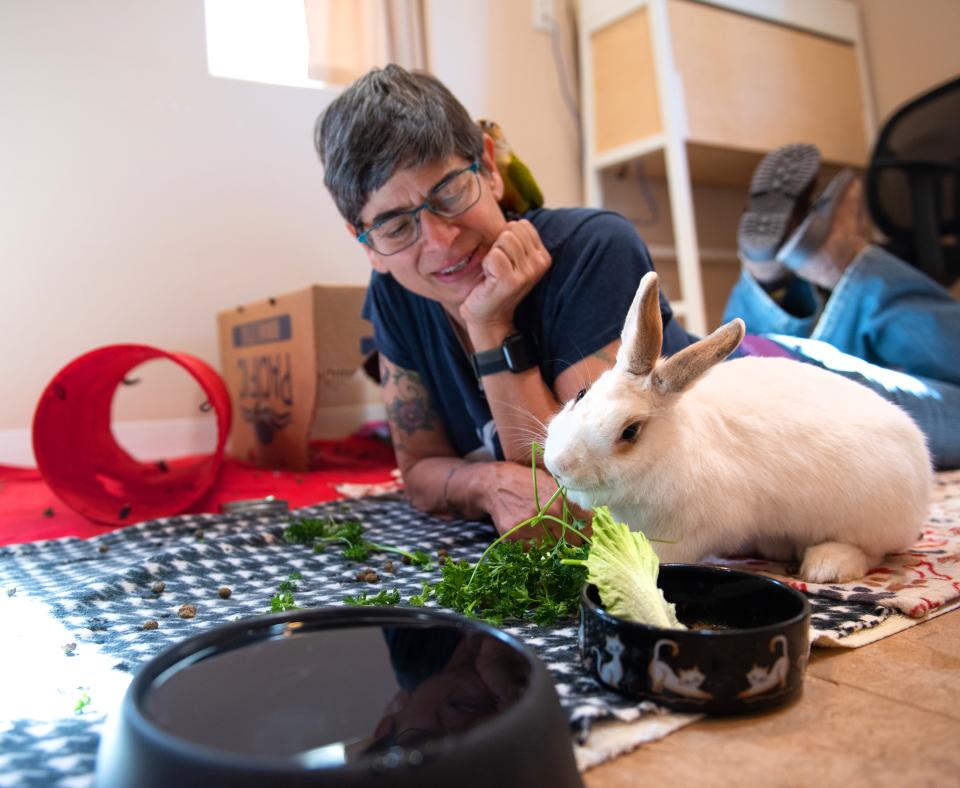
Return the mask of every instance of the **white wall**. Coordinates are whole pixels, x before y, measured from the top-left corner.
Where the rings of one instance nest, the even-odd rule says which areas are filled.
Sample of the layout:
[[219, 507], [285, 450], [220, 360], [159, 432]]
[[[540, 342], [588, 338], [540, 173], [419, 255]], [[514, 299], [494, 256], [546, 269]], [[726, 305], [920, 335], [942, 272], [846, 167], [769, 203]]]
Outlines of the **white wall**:
[[533, 29], [531, 0], [427, 0], [431, 68], [460, 99], [474, 116], [495, 119], [503, 128], [518, 156], [528, 164], [542, 187], [547, 205], [556, 207], [582, 204], [579, 120], [562, 97], [561, 78], [576, 102], [578, 65], [575, 59], [573, 10], [568, 8], [568, 0], [553, 0], [558, 24], [559, 64], [549, 34]]
[[953, 0], [856, 0], [860, 9], [869, 67], [872, 77], [877, 123], [881, 124], [902, 104], [941, 83], [960, 76], [960, 49], [957, 39], [960, 34], [960, 2]]
[[[333, 96], [332, 92], [222, 80], [206, 74], [203, 0], [1, 0], [0, 9], [0, 342], [3, 354], [0, 390], [0, 463], [22, 460], [22, 452], [4, 453], [12, 430], [24, 446], [38, 395], [56, 372], [76, 356], [105, 344], [133, 342], [190, 353], [218, 367], [215, 313], [220, 310], [317, 282], [360, 283], [367, 281], [367, 260], [347, 233], [322, 184], [322, 172], [312, 146], [313, 121]], [[434, 0], [428, 4], [431, 54], [436, 72], [475, 114], [499, 119], [540, 178], [550, 204], [576, 204], [580, 198], [577, 128], [561, 101], [548, 34], [533, 32], [526, 0]], [[144, 383], [119, 397], [114, 416], [125, 421], [192, 417], [201, 397], [185, 374], [162, 363], [144, 371]]]
[[[204, 48], [203, 4], [197, 0], [175, 0], [161, 3], [124, 0], [6, 0], [0, 4], [0, 172], [0, 264], [3, 268], [0, 328], [4, 349], [3, 395], [0, 399], [0, 429], [26, 426], [43, 385], [70, 359], [101, 344], [139, 342], [190, 353], [217, 364], [215, 313], [221, 309], [318, 281], [365, 282], [366, 262], [346, 233], [322, 185], [322, 172], [311, 144], [313, 120], [329, 99], [329, 92], [235, 82], [207, 77]], [[143, 399], [133, 419], [182, 415], [181, 405], [159, 397]]]

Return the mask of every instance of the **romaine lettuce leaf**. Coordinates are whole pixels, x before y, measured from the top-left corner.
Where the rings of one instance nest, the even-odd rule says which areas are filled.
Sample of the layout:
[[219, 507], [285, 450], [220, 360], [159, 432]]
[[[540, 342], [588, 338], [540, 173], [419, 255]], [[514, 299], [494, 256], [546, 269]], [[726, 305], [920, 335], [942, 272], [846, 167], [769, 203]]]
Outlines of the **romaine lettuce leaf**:
[[626, 524], [615, 522], [606, 505], [594, 508], [592, 527], [592, 543], [585, 565], [588, 571], [587, 580], [597, 587], [605, 609], [613, 615], [642, 624], [670, 629], [687, 629], [677, 618], [674, 605], [666, 601], [657, 583], [659, 568], [659, 559], [649, 541], [642, 532], [630, 530]]

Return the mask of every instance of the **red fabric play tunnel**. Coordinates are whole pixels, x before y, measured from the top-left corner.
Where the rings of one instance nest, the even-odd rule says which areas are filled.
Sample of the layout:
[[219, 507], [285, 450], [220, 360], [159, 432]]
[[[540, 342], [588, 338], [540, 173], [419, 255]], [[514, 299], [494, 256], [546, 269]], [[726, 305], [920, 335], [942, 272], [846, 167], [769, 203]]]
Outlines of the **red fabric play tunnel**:
[[[95, 522], [115, 525], [182, 513], [207, 492], [217, 477], [231, 423], [230, 398], [220, 374], [204, 362], [189, 354], [169, 352], [144, 345], [113, 345], [96, 349], [72, 361], [55, 376], [41, 395], [33, 420], [33, 447], [39, 469], [50, 488], [69, 506]], [[116, 441], [111, 428], [111, 405], [114, 394], [129, 371], [147, 361], [165, 358], [184, 368], [199, 383], [216, 415], [218, 435], [215, 451], [211, 455], [141, 462], [128, 454]]]

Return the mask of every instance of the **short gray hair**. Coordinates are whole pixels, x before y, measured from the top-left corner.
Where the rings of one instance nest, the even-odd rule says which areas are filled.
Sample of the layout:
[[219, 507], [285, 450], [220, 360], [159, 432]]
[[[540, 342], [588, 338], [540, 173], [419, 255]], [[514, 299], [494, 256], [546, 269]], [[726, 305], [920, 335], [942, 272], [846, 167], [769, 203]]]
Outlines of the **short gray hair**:
[[455, 153], [468, 161], [481, 160], [483, 149], [483, 133], [463, 106], [438, 79], [425, 73], [408, 71], [391, 63], [382, 69], [374, 69], [355, 81], [322, 112], [315, 125], [314, 143], [325, 169], [324, 181], [342, 216], [359, 230], [363, 230], [359, 215], [371, 194], [386, 183], [396, 171], [439, 161]]

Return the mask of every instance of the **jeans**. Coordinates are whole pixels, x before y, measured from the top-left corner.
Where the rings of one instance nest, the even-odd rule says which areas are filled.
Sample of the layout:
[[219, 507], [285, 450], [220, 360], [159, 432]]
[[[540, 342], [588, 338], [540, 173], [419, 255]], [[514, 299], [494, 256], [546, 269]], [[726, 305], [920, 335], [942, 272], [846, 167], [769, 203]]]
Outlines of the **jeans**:
[[723, 320], [742, 317], [749, 333], [765, 335], [795, 353], [799, 360], [831, 370], [870, 387], [908, 412], [925, 434], [937, 468], [960, 468], [960, 304], [948, 291], [917, 270], [878, 247], [868, 246], [849, 266], [825, 303], [814, 288], [805, 281], [794, 278], [785, 297], [799, 317], [786, 311], [744, 270], [729, 299]]

